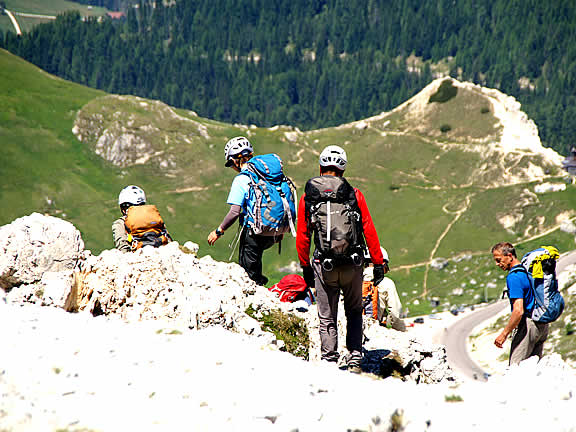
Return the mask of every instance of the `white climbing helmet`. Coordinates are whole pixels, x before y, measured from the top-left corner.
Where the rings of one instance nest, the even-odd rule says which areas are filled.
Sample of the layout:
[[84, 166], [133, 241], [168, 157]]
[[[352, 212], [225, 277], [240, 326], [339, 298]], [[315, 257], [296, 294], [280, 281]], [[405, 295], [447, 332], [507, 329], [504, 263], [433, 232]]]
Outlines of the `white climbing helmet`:
[[239, 155], [244, 154], [248, 154], [253, 153], [253, 148], [251, 144], [247, 138], [241, 136], [230, 139], [227, 143], [224, 150], [225, 154], [225, 166], [230, 167], [233, 163], [232, 159]]
[[345, 171], [347, 164], [347, 156], [345, 150], [338, 146], [334, 145], [330, 145], [324, 149], [321, 153], [319, 157], [319, 162], [320, 166], [327, 167], [331, 166], [335, 167], [340, 170]]
[[120, 193], [118, 199], [118, 204], [120, 205], [124, 204], [135, 205], [141, 205], [146, 203], [146, 197], [144, 192], [139, 186], [131, 185], [124, 188]]

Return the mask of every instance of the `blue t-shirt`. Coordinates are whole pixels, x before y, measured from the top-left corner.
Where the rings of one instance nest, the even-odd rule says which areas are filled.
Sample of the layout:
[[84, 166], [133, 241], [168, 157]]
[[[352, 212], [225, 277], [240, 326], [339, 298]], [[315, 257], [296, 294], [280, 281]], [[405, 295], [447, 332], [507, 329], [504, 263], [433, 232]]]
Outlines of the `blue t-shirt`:
[[248, 175], [237, 175], [234, 179], [226, 202], [230, 205], [237, 205], [241, 206], [244, 211], [245, 209], [245, 204], [248, 199], [249, 192], [250, 186], [250, 179]]
[[534, 294], [527, 274], [523, 271], [516, 271], [512, 272], [512, 269], [521, 266], [520, 264], [513, 267], [507, 276], [506, 280], [508, 291], [508, 296], [510, 300], [511, 308], [515, 299], [524, 298], [524, 315], [529, 316], [534, 306]]

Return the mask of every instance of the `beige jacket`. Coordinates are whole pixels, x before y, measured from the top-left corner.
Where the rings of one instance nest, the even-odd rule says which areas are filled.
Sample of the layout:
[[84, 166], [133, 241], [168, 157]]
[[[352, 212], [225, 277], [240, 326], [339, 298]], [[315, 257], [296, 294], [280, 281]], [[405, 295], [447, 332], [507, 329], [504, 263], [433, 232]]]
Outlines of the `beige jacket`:
[[122, 217], [113, 222], [112, 227], [112, 231], [115, 248], [121, 251], [126, 252], [131, 252], [131, 246], [128, 240], [128, 235], [126, 231], [125, 224], [125, 217]]

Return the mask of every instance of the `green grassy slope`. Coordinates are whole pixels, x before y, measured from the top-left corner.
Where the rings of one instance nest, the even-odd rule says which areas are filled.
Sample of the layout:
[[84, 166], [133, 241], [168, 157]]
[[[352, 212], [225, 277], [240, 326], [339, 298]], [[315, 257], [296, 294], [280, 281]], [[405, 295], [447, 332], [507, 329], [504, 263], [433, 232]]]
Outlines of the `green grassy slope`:
[[[428, 298], [439, 296], [448, 304], [466, 304], [500, 296], [503, 283], [487, 252], [492, 244], [505, 239], [519, 244], [520, 253], [533, 244], [552, 243], [564, 250], [573, 249], [574, 237], [557, 230], [545, 237], [523, 244], [534, 235], [555, 228], [557, 214], [573, 210], [576, 200], [576, 189], [530, 198], [525, 189], [533, 190], [533, 184], [520, 184], [497, 188], [489, 186], [499, 171], [490, 167], [522, 165], [522, 159], [501, 160], [470, 150], [465, 128], [471, 128], [470, 136], [477, 139], [499, 133], [492, 113], [482, 109], [486, 102], [463, 90], [455, 97], [433, 108], [415, 124], [408, 107], [369, 121], [369, 127], [350, 125], [302, 133], [285, 127], [267, 129], [224, 124], [200, 118], [190, 111], [176, 111], [160, 103], [136, 98], [112, 96], [52, 77], [5, 51], [0, 51], [0, 201], [0, 226], [34, 211], [57, 215], [75, 224], [81, 231], [87, 247], [95, 253], [112, 247], [110, 224], [120, 214], [115, 200], [122, 186], [137, 183], [146, 190], [149, 202], [158, 205], [174, 238], [181, 243], [191, 240], [201, 244], [200, 255], [210, 254], [219, 259], [228, 259], [233, 232], [229, 232], [211, 249], [204, 239], [218, 224], [229, 208], [224, 202], [235, 173], [223, 167], [223, 147], [229, 137], [247, 134], [259, 153], [276, 152], [284, 159], [286, 173], [295, 181], [301, 194], [305, 181], [318, 173], [317, 158], [324, 145], [341, 144], [349, 155], [348, 179], [364, 192], [382, 242], [391, 256], [393, 277], [411, 314], [431, 311]], [[151, 156], [146, 163], [130, 166], [116, 166], [93, 153], [102, 130], [139, 137], [149, 146]], [[283, 243], [281, 256], [274, 248], [265, 254], [265, 271], [273, 282], [283, 275], [276, 269], [296, 260], [294, 240], [288, 236]], [[435, 257], [456, 258], [443, 270], [428, 269], [422, 264]], [[500, 216], [513, 213], [519, 222], [507, 230], [498, 221]], [[72, 132], [77, 114], [84, 138], [81, 143]], [[451, 121], [451, 132], [439, 132], [440, 126]], [[517, 206], [520, 196], [526, 203]], [[533, 164], [544, 163], [534, 157]]]
[[[91, 7], [70, 1], [66, 0], [4, 0], [7, 9], [13, 12], [27, 13], [32, 14], [54, 16], [61, 14], [68, 11], [79, 11], [82, 16], [100, 16], [105, 14], [108, 10], [98, 7]], [[15, 16], [23, 32], [30, 31], [35, 26], [44, 22], [48, 22], [48, 20], [40, 18], [26, 17]], [[10, 20], [6, 15], [0, 16], [0, 30], [15, 32], [14, 28]]]

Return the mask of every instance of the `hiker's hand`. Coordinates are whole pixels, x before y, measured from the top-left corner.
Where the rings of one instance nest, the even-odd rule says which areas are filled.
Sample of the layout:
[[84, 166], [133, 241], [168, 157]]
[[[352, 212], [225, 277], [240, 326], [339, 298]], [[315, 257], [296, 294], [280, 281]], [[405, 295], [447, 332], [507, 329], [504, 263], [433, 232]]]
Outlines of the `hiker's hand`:
[[507, 337], [504, 333], [500, 333], [500, 335], [495, 339], [494, 343], [498, 348], [502, 348], [505, 341], [506, 341]]
[[210, 246], [214, 245], [220, 236], [216, 233], [216, 230], [215, 230], [211, 232], [208, 237], [207, 240]]
[[315, 279], [314, 272], [311, 266], [304, 266], [306, 267], [302, 267], [303, 276], [306, 283], [308, 287], [313, 288], [315, 287]]
[[385, 272], [384, 265], [382, 264], [375, 264], [373, 268], [373, 285], [377, 287], [384, 278]]

